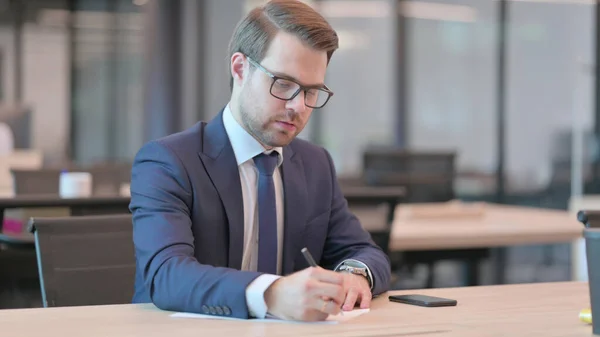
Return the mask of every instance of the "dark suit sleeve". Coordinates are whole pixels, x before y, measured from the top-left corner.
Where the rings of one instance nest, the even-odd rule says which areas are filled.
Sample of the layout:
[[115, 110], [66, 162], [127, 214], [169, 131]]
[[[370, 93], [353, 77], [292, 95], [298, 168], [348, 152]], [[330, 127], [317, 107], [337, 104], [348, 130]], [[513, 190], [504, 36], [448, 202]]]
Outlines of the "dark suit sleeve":
[[346, 199], [345, 199], [337, 181], [337, 177], [332, 159], [327, 151], [325, 151], [329, 163], [331, 175], [333, 192], [328, 234], [322, 259], [321, 264], [329, 269], [333, 269], [344, 260], [349, 259], [354, 259], [366, 264], [371, 271], [374, 283], [372, 293], [376, 295], [388, 290], [390, 281], [391, 272], [390, 261], [387, 255], [376, 245], [372, 241], [369, 234], [364, 230], [359, 221], [349, 210]]
[[230, 309], [232, 317], [245, 318], [249, 316], [245, 296], [246, 287], [260, 274], [200, 264], [194, 256], [194, 238], [191, 227], [191, 205], [202, 200], [194, 200], [188, 174], [177, 155], [165, 144], [151, 142], [144, 146], [136, 156], [132, 171], [130, 209], [133, 215], [133, 233], [137, 264], [152, 302], [158, 307], [165, 310], [205, 313], [206, 309], [219, 307]]

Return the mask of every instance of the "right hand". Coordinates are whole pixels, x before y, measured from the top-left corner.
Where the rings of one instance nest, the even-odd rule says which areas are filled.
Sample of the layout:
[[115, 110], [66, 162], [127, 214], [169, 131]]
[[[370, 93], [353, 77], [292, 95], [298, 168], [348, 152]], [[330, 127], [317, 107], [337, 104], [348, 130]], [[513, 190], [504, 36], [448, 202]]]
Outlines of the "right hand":
[[331, 314], [335, 315], [339, 313], [346, 297], [343, 286], [344, 279], [342, 274], [317, 267], [311, 267], [285, 277], [280, 278], [273, 283], [266, 291], [264, 295], [268, 310], [268, 313], [282, 319], [309, 321], [323, 321]]

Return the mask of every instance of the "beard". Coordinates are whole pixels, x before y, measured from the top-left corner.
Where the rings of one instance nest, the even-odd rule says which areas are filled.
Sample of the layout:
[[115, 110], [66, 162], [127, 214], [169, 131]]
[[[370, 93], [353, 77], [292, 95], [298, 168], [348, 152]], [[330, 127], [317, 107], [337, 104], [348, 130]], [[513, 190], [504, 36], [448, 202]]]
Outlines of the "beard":
[[[246, 100], [242, 99], [238, 108], [240, 113], [242, 126], [258, 141], [266, 147], [282, 147], [288, 145], [299, 133], [303, 129], [304, 125], [300, 118], [299, 114], [292, 111], [287, 111], [280, 113], [270, 118], [266, 121], [262, 121], [258, 116], [260, 116], [259, 107], [246, 104]], [[275, 121], [286, 121], [292, 123], [296, 126], [295, 132], [278, 130], [274, 128]]]

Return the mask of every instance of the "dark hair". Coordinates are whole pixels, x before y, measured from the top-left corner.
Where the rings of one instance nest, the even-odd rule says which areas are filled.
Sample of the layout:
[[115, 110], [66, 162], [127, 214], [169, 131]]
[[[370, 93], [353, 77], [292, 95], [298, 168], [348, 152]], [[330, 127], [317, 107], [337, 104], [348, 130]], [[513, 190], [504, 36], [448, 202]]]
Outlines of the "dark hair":
[[[272, 40], [279, 30], [294, 35], [314, 49], [326, 51], [328, 64], [333, 53], [338, 47], [338, 38], [337, 34], [325, 19], [321, 15], [308, 5], [296, 0], [272, 0], [263, 6], [252, 9], [236, 26], [229, 45], [229, 59], [235, 52], [240, 52], [258, 62], [262, 61], [269, 47]], [[233, 88], [233, 76], [230, 81], [230, 88]]]

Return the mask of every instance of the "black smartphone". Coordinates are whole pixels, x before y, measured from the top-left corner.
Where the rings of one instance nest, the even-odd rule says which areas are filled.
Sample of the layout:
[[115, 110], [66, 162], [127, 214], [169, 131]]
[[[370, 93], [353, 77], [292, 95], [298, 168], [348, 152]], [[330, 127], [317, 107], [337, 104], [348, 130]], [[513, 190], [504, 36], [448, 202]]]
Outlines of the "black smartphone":
[[414, 294], [410, 294], [408, 295], [401, 295], [389, 296], [390, 301], [408, 304], [421, 306], [426, 307], [433, 307], [456, 306], [458, 301], [451, 299], [443, 298], [431, 296]]

